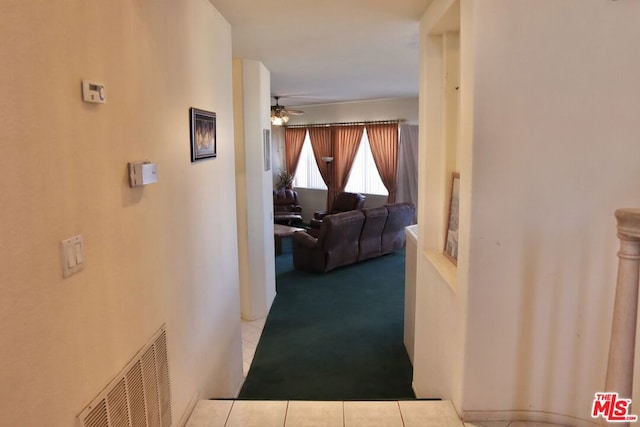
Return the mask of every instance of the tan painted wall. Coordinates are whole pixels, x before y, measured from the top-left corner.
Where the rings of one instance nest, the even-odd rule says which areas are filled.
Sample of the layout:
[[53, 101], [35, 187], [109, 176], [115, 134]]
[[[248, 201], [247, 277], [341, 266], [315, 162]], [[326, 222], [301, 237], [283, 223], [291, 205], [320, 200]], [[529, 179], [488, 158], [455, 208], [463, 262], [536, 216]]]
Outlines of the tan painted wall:
[[[234, 395], [242, 379], [236, 232], [231, 66], [231, 27], [207, 0], [114, 2], [74, 1], [57, 2], [5, 2], [0, 17], [0, 85], [2, 92], [0, 107], [0, 319], [0, 425], [72, 426], [79, 411], [101, 390], [163, 323], [167, 324], [174, 422], [178, 422], [196, 392], [202, 398]], [[192, 106], [217, 112], [218, 159], [191, 164], [189, 147], [189, 110]], [[79, 233], [84, 234], [86, 269], [68, 279], [62, 279], [60, 240]], [[126, 162], [147, 159], [158, 163], [159, 182], [143, 188], [128, 188]], [[80, 80], [95, 79], [106, 85], [107, 103], [101, 106], [81, 102]]]
[[[253, 320], [266, 317], [276, 294], [273, 231], [273, 217], [272, 174], [271, 170], [265, 170], [265, 151], [263, 131], [271, 128], [269, 115], [270, 81], [270, 73], [259, 60], [233, 59], [234, 79], [234, 100], [236, 136], [235, 140], [236, 154], [236, 176], [238, 223], [238, 236], [240, 275], [241, 309], [242, 319]], [[271, 146], [269, 151], [266, 155], [271, 156]]]
[[[293, 107], [304, 111], [304, 115], [296, 116], [291, 116], [290, 120], [288, 124], [292, 125], [297, 124], [311, 124], [338, 122], [403, 119], [407, 120], [407, 124], [417, 124], [418, 120], [418, 98], [392, 98], [376, 100], [338, 103], [322, 105]], [[280, 102], [286, 106], [286, 100], [283, 98]]]
[[[461, 0], [461, 124], [457, 158], [461, 176], [460, 260], [455, 275], [456, 287], [449, 289], [430, 261], [418, 266], [417, 328], [428, 323], [430, 330], [416, 331], [416, 361], [420, 350], [425, 356], [414, 368], [414, 380], [439, 397], [451, 398], [467, 419], [515, 418], [581, 425], [589, 424], [593, 394], [604, 386], [617, 265], [614, 209], [640, 204], [636, 183], [640, 178], [637, 118], [640, 113], [639, 57], [633, 54], [639, 35], [640, 3], [587, 0], [562, 1], [492, 0], [480, 2]], [[429, 168], [421, 177], [425, 204], [438, 199], [438, 179]], [[635, 396], [638, 400], [639, 375], [636, 369]], [[444, 169], [444, 161], [425, 165]], [[425, 80], [426, 91], [434, 83]]]
[[[640, 179], [637, 118], [640, 114], [640, 56], [634, 55], [640, 35], [640, 3], [590, 0], [557, 1], [495, 0], [476, 7], [476, 34], [473, 197], [470, 243], [468, 330], [464, 410], [482, 409], [544, 411], [589, 419], [594, 393], [603, 390], [617, 268], [617, 244], [614, 215], [615, 208], [640, 205], [640, 195], [636, 184]], [[485, 393], [490, 383], [495, 393]]]
[[[435, 397], [452, 400], [459, 412], [462, 406], [464, 346], [466, 311], [466, 281], [456, 273], [462, 270], [466, 259], [464, 244], [459, 247], [458, 270], [441, 254], [444, 246], [452, 171], [459, 171], [465, 179], [461, 179], [461, 190], [468, 184], [467, 174], [468, 151], [463, 148], [469, 144], [468, 134], [463, 131], [471, 118], [467, 112], [462, 110], [465, 104], [460, 105], [460, 130], [455, 130], [457, 95], [454, 86], [463, 85], [469, 76], [464, 66], [460, 71], [446, 68], [458, 64], [454, 58], [456, 51], [469, 48], [466, 37], [457, 38], [433, 29], [440, 23], [438, 18], [455, 6], [454, 0], [436, 0], [430, 6], [421, 21], [420, 122], [420, 140], [419, 203], [416, 286], [414, 363], [413, 385], [418, 397]], [[460, 233], [464, 232], [469, 210], [467, 191], [460, 191]], [[459, 91], [462, 99], [469, 91]], [[458, 73], [461, 81], [457, 81]]]

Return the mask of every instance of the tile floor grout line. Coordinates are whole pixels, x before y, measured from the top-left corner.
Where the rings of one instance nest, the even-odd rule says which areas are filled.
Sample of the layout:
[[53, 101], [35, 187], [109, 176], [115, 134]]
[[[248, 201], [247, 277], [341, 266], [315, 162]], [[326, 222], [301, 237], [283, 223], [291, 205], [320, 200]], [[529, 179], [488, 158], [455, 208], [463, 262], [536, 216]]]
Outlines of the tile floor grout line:
[[345, 407], [345, 403], [343, 400], [342, 403], [342, 411], [343, 427], [346, 427]]
[[406, 423], [405, 425], [403, 414], [400, 406], [400, 402], [398, 401], [396, 401], [396, 402], [400, 415], [403, 427], [406, 427]]
[[231, 406], [225, 420], [224, 427], [226, 427], [232, 411], [235, 405], [236, 400], [234, 399], [232, 402]]
[[285, 414], [283, 422], [283, 426], [281, 427], [286, 427], [286, 423], [287, 419], [289, 405], [290, 401], [287, 401], [285, 409]]

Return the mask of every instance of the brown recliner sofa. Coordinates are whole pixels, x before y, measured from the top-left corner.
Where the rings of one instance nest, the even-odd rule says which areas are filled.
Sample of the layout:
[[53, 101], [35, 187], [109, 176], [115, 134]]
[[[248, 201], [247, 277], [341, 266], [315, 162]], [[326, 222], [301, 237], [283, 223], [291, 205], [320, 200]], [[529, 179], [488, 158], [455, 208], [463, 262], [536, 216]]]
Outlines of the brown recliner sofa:
[[323, 221], [317, 238], [307, 233], [301, 232], [293, 234], [293, 262], [296, 269], [315, 272], [327, 272], [338, 267], [377, 257], [394, 251], [403, 248], [406, 242], [404, 228], [412, 224], [415, 212], [415, 206], [409, 203], [399, 203], [384, 206], [340, 213], [326, 216]]
[[301, 212], [302, 208], [298, 203], [298, 197], [296, 191], [289, 189], [281, 189], [277, 190], [273, 190], [273, 207], [274, 223], [289, 225], [293, 223], [301, 222], [302, 218]]

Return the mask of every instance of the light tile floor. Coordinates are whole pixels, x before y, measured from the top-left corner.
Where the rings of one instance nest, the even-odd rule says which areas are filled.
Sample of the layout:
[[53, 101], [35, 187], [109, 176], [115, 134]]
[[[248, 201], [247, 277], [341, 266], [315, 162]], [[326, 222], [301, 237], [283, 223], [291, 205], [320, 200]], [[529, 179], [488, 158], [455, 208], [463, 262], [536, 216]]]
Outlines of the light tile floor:
[[463, 427], [463, 423], [459, 420], [452, 404], [446, 401], [334, 401], [327, 402], [309, 401], [237, 401], [203, 400], [198, 402], [188, 422], [186, 427]]
[[483, 421], [479, 422], [465, 423], [465, 427], [564, 427], [557, 424], [553, 424], [541, 422], [510, 421]]
[[[272, 427], [305, 427], [309, 426], [324, 427], [396, 427], [551, 427], [556, 426], [551, 424], [516, 421], [468, 422], [463, 424], [459, 419], [451, 403], [447, 401], [383, 401], [349, 402], [333, 401], [326, 402], [314, 401], [245, 401], [223, 400], [203, 400], [198, 402], [187, 424], [188, 427]], [[241, 322], [243, 361], [243, 373], [247, 377], [266, 318], [257, 320]]]

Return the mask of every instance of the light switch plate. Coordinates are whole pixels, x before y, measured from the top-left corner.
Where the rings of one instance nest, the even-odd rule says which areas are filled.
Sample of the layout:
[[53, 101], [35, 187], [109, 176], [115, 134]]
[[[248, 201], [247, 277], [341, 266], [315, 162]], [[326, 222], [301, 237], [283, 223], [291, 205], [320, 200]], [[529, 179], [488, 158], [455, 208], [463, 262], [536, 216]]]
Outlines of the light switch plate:
[[67, 277], [83, 269], [84, 267], [84, 250], [83, 235], [77, 235], [61, 241], [61, 247], [63, 267], [63, 277]]

